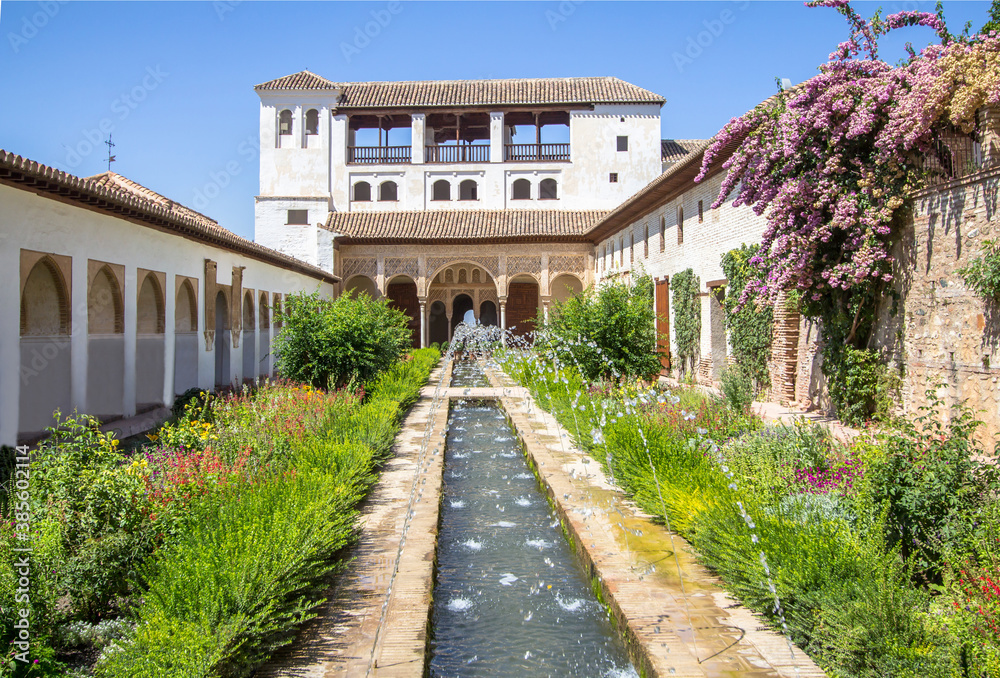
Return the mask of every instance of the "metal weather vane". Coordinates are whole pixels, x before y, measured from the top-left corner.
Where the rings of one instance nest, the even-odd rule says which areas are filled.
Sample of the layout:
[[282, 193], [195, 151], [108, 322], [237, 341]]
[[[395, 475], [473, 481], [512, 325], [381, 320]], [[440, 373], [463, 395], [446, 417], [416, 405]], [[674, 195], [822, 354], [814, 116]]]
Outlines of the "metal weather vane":
[[111, 163], [116, 161], [116, 156], [112, 154], [112, 149], [117, 145], [112, 142], [112, 136], [109, 132], [109, 138], [104, 142], [108, 147], [108, 170], [110, 173], [111, 167]]

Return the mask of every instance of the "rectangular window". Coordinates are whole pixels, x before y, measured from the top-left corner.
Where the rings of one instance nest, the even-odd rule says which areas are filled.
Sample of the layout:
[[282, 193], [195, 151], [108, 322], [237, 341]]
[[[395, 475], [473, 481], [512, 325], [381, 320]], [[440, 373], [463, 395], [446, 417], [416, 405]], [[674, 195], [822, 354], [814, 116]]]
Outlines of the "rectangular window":
[[629, 237], [629, 252], [630, 266], [634, 264], [634, 252], [635, 248], [634, 239], [634, 233], [631, 233]]
[[624, 266], [624, 258], [625, 240], [623, 235], [620, 240], [619, 255], [619, 266], [622, 267]]
[[617, 152], [628, 152], [628, 136], [617, 136]]
[[666, 217], [661, 215], [660, 222], [660, 252], [664, 252], [665, 250]]
[[610, 183], [617, 183], [618, 181], [618, 173], [610, 173], [609, 178]]
[[308, 218], [308, 210], [296, 209], [287, 211], [287, 224], [292, 225], [305, 225], [309, 223]]
[[703, 202], [702, 200], [698, 200], [698, 223], [702, 223], [704, 219]]
[[648, 221], [645, 224], [644, 253], [644, 258], [649, 258], [649, 236], [650, 230]]
[[679, 206], [677, 213], [677, 241], [678, 245], [683, 244], [683, 239], [684, 235], [683, 231], [684, 225], [684, 213], [683, 206]]

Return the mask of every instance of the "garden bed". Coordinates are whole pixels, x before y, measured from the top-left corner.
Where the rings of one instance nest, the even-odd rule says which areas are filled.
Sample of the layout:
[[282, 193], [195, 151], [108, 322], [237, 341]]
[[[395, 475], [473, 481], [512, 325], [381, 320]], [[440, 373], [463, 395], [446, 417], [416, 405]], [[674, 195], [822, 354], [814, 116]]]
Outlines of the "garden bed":
[[938, 423], [942, 407], [845, 445], [833, 440], [824, 428], [804, 424], [765, 426], [761, 421], [693, 389], [662, 390], [639, 383], [624, 385], [584, 380], [577, 369], [533, 354], [510, 354], [503, 367], [557, 417], [581, 447], [603, 463], [606, 473], [647, 512], [659, 516], [691, 542], [701, 558], [748, 607], [765, 614], [779, 631], [785, 626], [792, 640], [833, 676], [1000, 676], [1000, 510], [994, 466], [973, 461], [983, 452], [973, 443], [974, 420], [966, 410], [955, 409], [948, 425]]
[[[413, 403], [440, 353], [428, 348], [381, 372], [362, 389], [321, 390], [287, 382], [266, 385], [252, 392], [192, 403], [175, 423], [164, 426], [147, 446], [128, 457], [111, 435], [100, 433], [88, 418], [66, 418], [32, 457], [29, 497], [31, 546], [30, 655], [36, 675], [89, 675], [89, 667], [68, 667], [65, 659], [87, 664], [100, 654], [93, 669], [97, 676], [247, 676], [276, 648], [286, 643], [323, 600], [324, 578], [340, 566], [339, 553], [355, 536], [356, 506], [377, 478], [379, 466], [389, 455], [402, 413]], [[13, 565], [19, 543], [13, 503], [7, 503], [0, 532], [0, 605], [11, 611], [18, 586]], [[13, 618], [4, 613], [2, 630], [4, 647], [14, 638]], [[12, 655], [0, 668], [0, 677], [25, 669]]]

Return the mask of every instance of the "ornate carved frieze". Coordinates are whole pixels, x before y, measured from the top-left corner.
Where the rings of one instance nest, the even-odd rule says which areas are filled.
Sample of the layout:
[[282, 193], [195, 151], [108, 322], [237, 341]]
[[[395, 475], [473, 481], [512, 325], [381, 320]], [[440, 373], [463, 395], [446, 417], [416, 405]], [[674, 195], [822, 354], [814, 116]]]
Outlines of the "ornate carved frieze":
[[374, 280], [377, 274], [377, 262], [376, 258], [366, 258], [345, 258], [342, 263], [342, 279], [346, 281], [351, 277], [355, 275], [364, 275]]

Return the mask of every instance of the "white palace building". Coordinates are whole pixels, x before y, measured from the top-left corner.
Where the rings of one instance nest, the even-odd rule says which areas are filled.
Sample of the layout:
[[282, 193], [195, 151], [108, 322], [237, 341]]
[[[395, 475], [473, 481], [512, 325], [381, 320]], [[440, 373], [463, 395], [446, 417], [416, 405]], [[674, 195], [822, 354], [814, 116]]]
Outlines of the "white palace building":
[[721, 167], [714, 167], [707, 181], [694, 185], [706, 141], [660, 139], [662, 96], [612, 77], [450, 81], [340, 83], [305, 71], [260, 84], [260, 189], [255, 208], [255, 242], [246, 241], [205, 216], [112, 172], [83, 179], [0, 150], [0, 263], [20, 281], [0, 292], [0, 309], [21, 320], [0, 325], [0, 443], [37, 439], [56, 410], [85, 412], [110, 421], [169, 404], [185, 389], [223, 387], [273, 374], [270, 340], [280, 329], [280, 305], [285, 295], [318, 289], [329, 297], [351, 289], [386, 298], [410, 315], [414, 346], [446, 341], [463, 318], [528, 332], [553, 302], [607, 278], [642, 270], [655, 276], [664, 358], [669, 354], [669, 275], [693, 266], [705, 286], [700, 374], [710, 381], [725, 362], [726, 345], [717, 298], [706, 290], [725, 284], [718, 262], [724, 251], [759, 238], [764, 223], [746, 208], [709, 210], [721, 181]]

